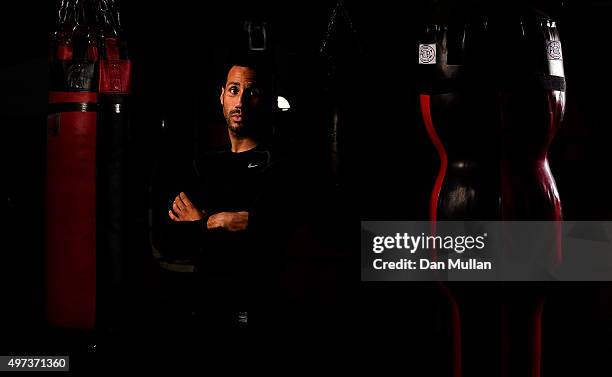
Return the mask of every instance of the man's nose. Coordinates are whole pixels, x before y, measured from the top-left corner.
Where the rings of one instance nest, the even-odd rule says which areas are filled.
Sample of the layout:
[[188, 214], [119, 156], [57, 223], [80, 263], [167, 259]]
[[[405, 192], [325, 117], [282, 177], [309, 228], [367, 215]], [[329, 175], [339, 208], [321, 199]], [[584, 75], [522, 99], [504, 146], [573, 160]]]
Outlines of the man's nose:
[[251, 97], [249, 92], [247, 91], [241, 91], [239, 95], [238, 100], [237, 107], [238, 107], [242, 108], [244, 105], [249, 103]]

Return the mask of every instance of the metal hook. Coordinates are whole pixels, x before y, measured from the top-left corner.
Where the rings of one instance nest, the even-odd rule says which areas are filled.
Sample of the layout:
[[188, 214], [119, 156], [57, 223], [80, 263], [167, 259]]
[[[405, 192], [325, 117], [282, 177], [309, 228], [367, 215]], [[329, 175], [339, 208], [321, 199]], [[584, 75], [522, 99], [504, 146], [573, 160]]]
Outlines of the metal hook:
[[[256, 23], [252, 21], [245, 21], [245, 29], [248, 33], [249, 50], [254, 51], [265, 51], [267, 48], [267, 24], [264, 22], [260, 23]], [[260, 38], [262, 42], [260, 46], [259, 44], [254, 42], [256, 32]]]

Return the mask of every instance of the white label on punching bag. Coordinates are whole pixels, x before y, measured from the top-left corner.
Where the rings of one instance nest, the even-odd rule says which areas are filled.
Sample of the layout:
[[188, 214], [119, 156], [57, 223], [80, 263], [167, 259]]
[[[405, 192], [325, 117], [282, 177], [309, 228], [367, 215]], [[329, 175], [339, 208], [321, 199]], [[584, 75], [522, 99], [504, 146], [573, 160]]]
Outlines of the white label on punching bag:
[[561, 43], [558, 41], [547, 41], [547, 52], [548, 60], [562, 60], [562, 56]]
[[419, 64], [436, 64], [436, 45], [434, 44], [419, 44]]

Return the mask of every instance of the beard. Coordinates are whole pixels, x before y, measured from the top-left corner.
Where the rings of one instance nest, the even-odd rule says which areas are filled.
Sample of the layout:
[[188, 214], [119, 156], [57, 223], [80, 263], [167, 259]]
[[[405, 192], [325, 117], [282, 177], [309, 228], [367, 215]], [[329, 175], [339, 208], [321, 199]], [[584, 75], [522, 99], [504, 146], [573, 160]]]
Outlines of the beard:
[[235, 122], [232, 118], [233, 114], [234, 115], [244, 116], [244, 113], [240, 110], [236, 109], [232, 109], [224, 113], [226, 122], [229, 131], [233, 134], [237, 136], [242, 136], [244, 128], [244, 117], [241, 122]]
[[[264, 112], [260, 109], [252, 109], [246, 112], [242, 110], [233, 109], [225, 113], [224, 119], [225, 118], [228, 130], [234, 135], [238, 137], [254, 137], [259, 135], [261, 126], [267, 119]], [[239, 122], [235, 122], [232, 118], [232, 116], [238, 114], [242, 116], [242, 120]]]
[[226, 121], [228, 129], [232, 133], [237, 136], [245, 136], [245, 127], [244, 122], [235, 122], [231, 119], [231, 115], [226, 116]]

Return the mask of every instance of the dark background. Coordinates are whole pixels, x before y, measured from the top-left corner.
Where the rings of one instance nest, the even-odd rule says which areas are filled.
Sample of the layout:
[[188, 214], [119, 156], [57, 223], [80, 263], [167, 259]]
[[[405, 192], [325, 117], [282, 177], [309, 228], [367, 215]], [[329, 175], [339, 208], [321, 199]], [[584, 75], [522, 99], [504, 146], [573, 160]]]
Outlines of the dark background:
[[[414, 55], [419, 27], [434, 10], [475, 7], [477, 2], [409, 2], [400, 7], [391, 1], [363, 2], [347, 1], [335, 24], [328, 23], [336, 2], [269, 2], [257, 5], [240, 2], [214, 5], [180, 0], [166, 4], [122, 1], [122, 19], [133, 65], [129, 174], [130, 273], [125, 295], [125, 334], [108, 338], [133, 340], [141, 336], [154, 337], [159, 332], [186, 331], [184, 323], [190, 312], [189, 275], [160, 270], [149, 243], [163, 220], [159, 213], [167, 194], [176, 189], [168, 182], [198, 149], [222, 144], [224, 132], [218, 101], [220, 65], [226, 49], [245, 17], [263, 18], [271, 23], [276, 54], [279, 94], [287, 98], [293, 108], [279, 119], [279, 132], [310, 158], [320, 184], [318, 217], [324, 219], [297, 236], [287, 259], [284, 275], [288, 310], [280, 314], [293, 330], [314, 327], [327, 330], [327, 337], [366, 336], [379, 340], [406, 339], [405, 350], [417, 360], [444, 359], [447, 335], [443, 324], [448, 311], [431, 286], [424, 284], [364, 284], [359, 282], [359, 220], [426, 220], [429, 195], [437, 170], [438, 158], [419, 118]], [[5, 351], [30, 353], [67, 348], [92, 361], [93, 334], [75, 334], [71, 343], [43, 326], [43, 204], [46, 106], [48, 85], [47, 48], [55, 22], [55, 1], [46, 1], [35, 4], [22, 3], [7, 11], [1, 73], [3, 95], [0, 119], [4, 128], [4, 154], [8, 203], [6, 257], [9, 278], [8, 324], [13, 330]], [[568, 221], [612, 219], [612, 200], [607, 179], [611, 164], [608, 90], [612, 81], [607, 72], [612, 4], [601, 1], [540, 1], [535, 4], [559, 20], [567, 82], [566, 119], [551, 148], [550, 161]], [[612, 335], [610, 289], [603, 284], [562, 284], [544, 319], [544, 372], [603, 370]], [[331, 147], [334, 110], [338, 115], [338, 165], [334, 175]], [[413, 334], [407, 325], [416, 323], [424, 324]], [[148, 210], [154, 215], [150, 224]]]

